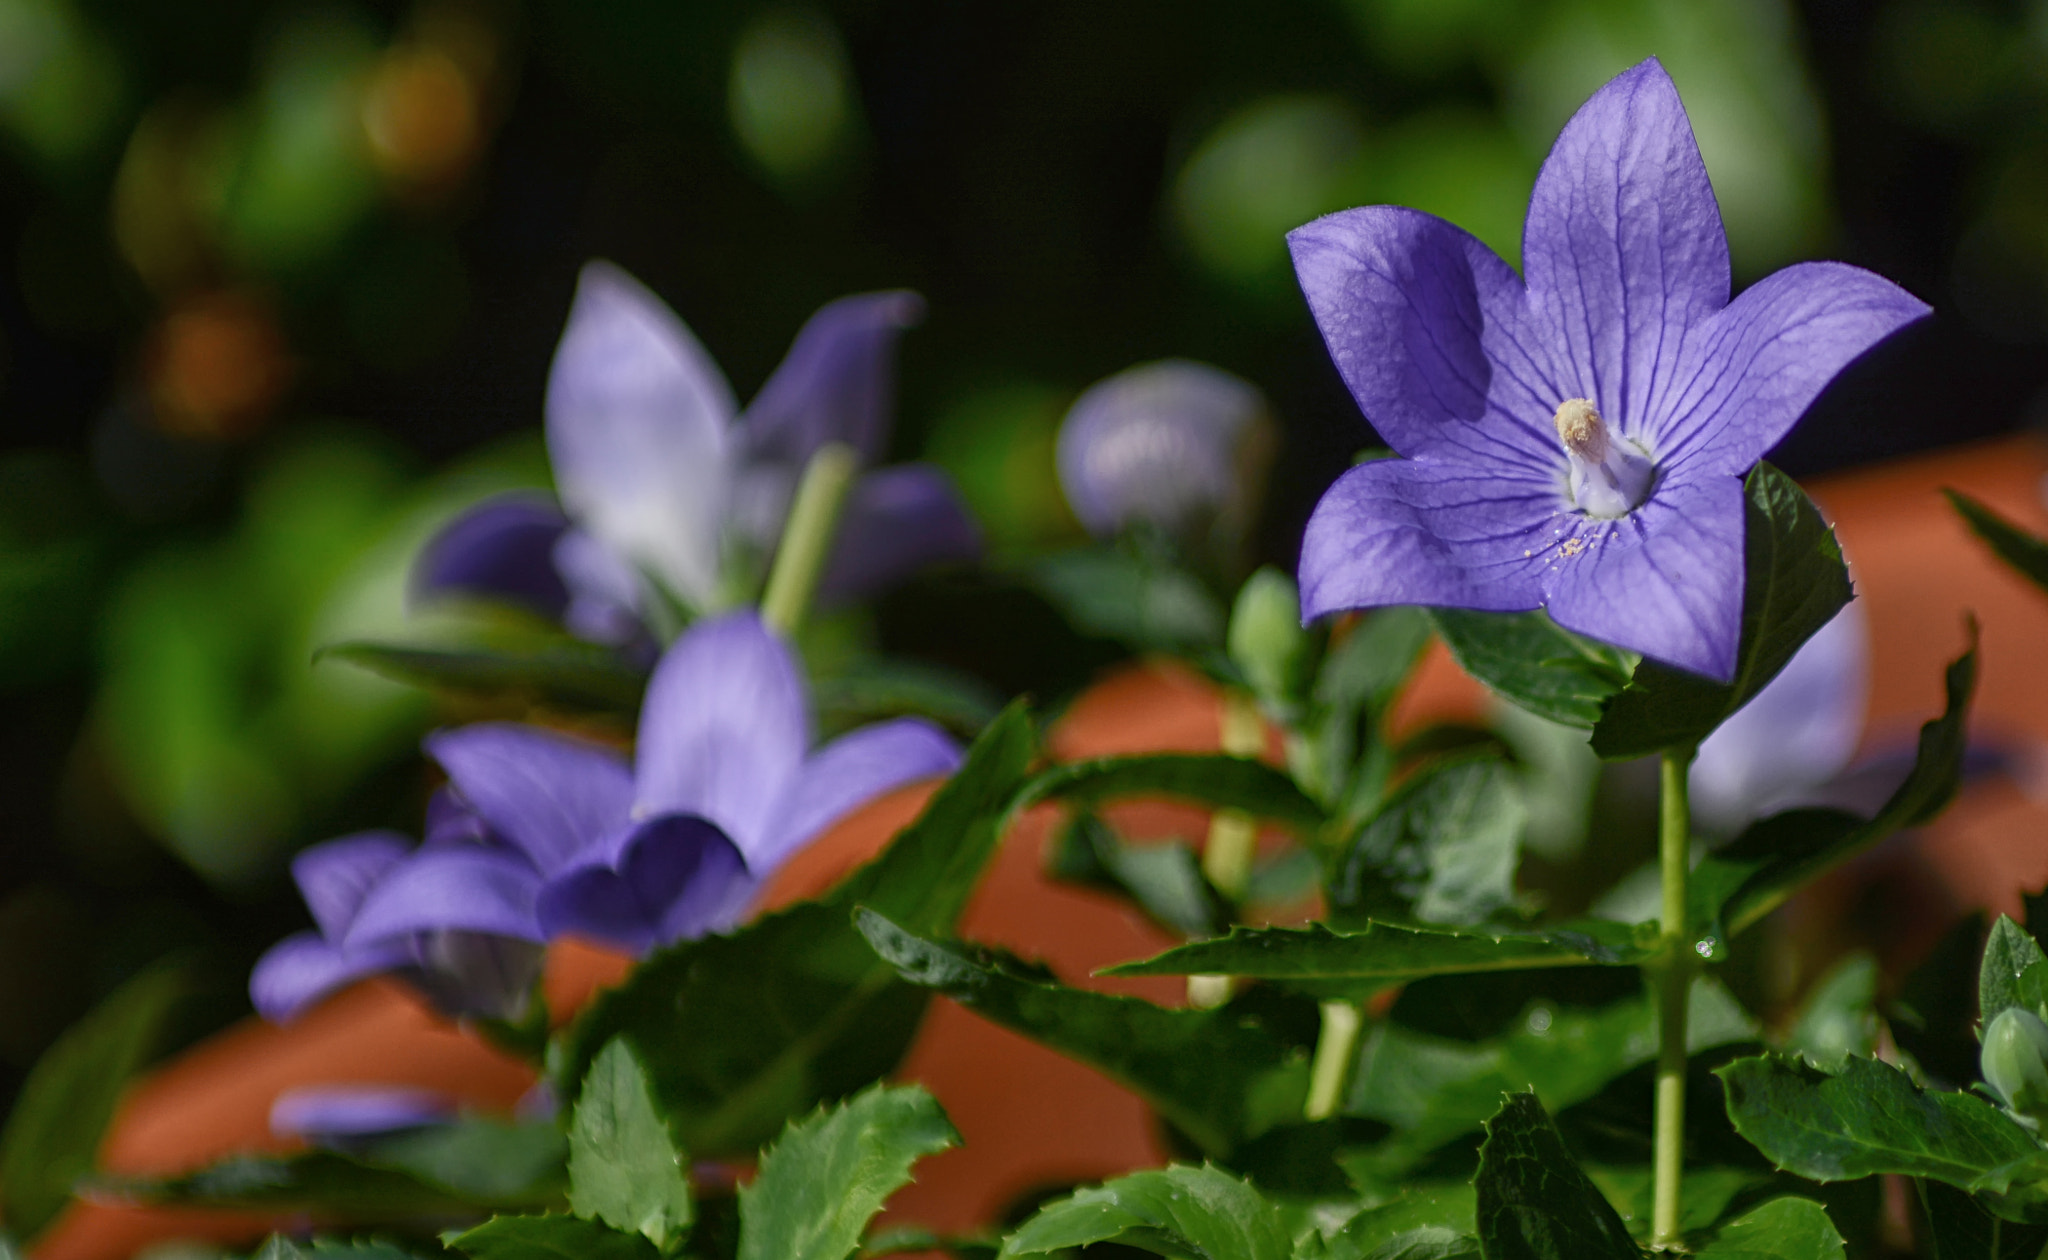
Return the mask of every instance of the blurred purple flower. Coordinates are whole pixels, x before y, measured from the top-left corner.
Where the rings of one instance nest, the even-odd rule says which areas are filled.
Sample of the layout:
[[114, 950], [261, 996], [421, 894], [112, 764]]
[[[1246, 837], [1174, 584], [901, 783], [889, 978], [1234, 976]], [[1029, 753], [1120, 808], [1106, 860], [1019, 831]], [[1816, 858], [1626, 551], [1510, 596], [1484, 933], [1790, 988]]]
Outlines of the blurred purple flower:
[[1271, 448], [1271, 417], [1260, 391], [1247, 381], [1209, 365], [1186, 360], [1166, 360], [1128, 368], [1088, 388], [1069, 411], [1058, 436], [1058, 470], [1068, 501], [1090, 534], [1105, 539], [1139, 523], [1183, 539], [1219, 529], [1232, 534], [1245, 528], [1255, 509]]
[[802, 678], [790, 650], [749, 611], [698, 622], [677, 639], [654, 669], [643, 705], [635, 758], [552, 731], [509, 723], [484, 723], [435, 733], [425, 746], [448, 773], [451, 792], [429, 810], [428, 841], [416, 848], [391, 833], [372, 833], [318, 845], [300, 856], [293, 869], [319, 930], [286, 939], [264, 956], [252, 978], [252, 997], [265, 1016], [281, 1020], [343, 983], [377, 972], [398, 971], [451, 1013], [511, 1016], [530, 987], [543, 942], [571, 932], [636, 951], [732, 925], [762, 878], [837, 819], [885, 790], [956, 769], [961, 754], [952, 739], [921, 719], [897, 719], [860, 728], [811, 751], [813, 729]]
[[1368, 207], [1327, 216], [1289, 235], [1299, 279], [1337, 367], [1372, 425], [1402, 457], [1353, 467], [1325, 494], [1308, 526], [1300, 564], [1304, 615], [1396, 603], [1516, 612], [1543, 607], [1562, 626], [1723, 681], [1736, 667], [1744, 575], [1742, 475], [1782, 436], [1844, 365], [1929, 308], [1885, 279], [1838, 263], [1803, 263], [1766, 277], [1731, 302], [1728, 252], [1717, 206], [1676, 89], [1654, 58], [1626, 71], [1597, 92], [1566, 126], [1536, 180], [1523, 237], [1527, 284], [1472, 236], [1435, 217], [1399, 207]]
[[440, 1092], [415, 1087], [357, 1084], [337, 1084], [284, 1090], [274, 1100], [268, 1117], [272, 1133], [280, 1137], [302, 1139], [313, 1145], [348, 1150], [376, 1138], [454, 1120], [457, 1111], [453, 1100]]
[[[580, 635], [614, 643], [636, 638], [654, 593], [648, 583], [700, 613], [741, 600], [730, 565], [736, 550], [763, 562], [777, 543], [800, 474], [811, 455], [826, 442], [847, 442], [870, 464], [884, 455], [893, 404], [893, 355], [897, 335], [922, 314], [922, 300], [905, 290], [857, 295], [826, 304], [800, 330], [785, 359], [742, 414], [721, 371], [688, 329], [659, 299], [615, 266], [597, 261], [585, 266], [548, 381], [545, 429], [563, 512], [518, 496], [489, 501], [460, 516], [427, 545], [415, 570], [415, 590], [424, 595], [458, 593], [503, 599], [561, 619]], [[980, 535], [947, 478], [933, 466], [911, 463], [870, 472], [849, 495], [841, 535], [826, 569], [823, 593], [845, 599], [868, 595], [927, 564], [979, 555]]]

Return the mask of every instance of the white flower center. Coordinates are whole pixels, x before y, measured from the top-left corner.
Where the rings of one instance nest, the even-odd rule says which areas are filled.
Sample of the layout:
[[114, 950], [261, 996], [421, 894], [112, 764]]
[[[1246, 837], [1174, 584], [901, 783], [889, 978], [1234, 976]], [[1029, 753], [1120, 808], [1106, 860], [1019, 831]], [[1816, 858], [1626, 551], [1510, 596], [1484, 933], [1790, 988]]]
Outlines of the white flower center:
[[1587, 516], [1611, 518], [1623, 516], [1644, 501], [1654, 477], [1655, 468], [1648, 456], [1627, 439], [1612, 434], [1591, 401], [1578, 397], [1559, 404], [1554, 421], [1569, 462], [1568, 486], [1572, 500]]

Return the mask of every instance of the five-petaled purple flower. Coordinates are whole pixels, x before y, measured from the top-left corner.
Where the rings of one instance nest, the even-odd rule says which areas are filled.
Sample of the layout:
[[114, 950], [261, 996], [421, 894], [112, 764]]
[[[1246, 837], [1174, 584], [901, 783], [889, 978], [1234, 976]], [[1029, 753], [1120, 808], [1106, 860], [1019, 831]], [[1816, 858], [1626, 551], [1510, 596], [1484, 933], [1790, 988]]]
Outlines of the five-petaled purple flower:
[[449, 775], [449, 788], [418, 848], [387, 832], [348, 837], [307, 850], [293, 868], [318, 928], [281, 941], [258, 965], [250, 987], [259, 1012], [279, 1020], [350, 980], [387, 970], [407, 976], [452, 1014], [515, 1014], [538, 965], [540, 943], [572, 933], [637, 951], [732, 925], [762, 878], [838, 818], [887, 789], [953, 771], [961, 757], [956, 743], [930, 724], [909, 718], [870, 724], [812, 750], [811, 718], [798, 664], [751, 611], [693, 624], [662, 656], [648, 685], [632, 762], [608, 748], [540, 728], [501, 723], [476, 724], [430, 735], [426, 749]]
[[[827, 442], [846, 442], [869, 464], [885, 453], [893, 405], [893, 356], [898, 333], [921, 316], [922, 299], [904, 290], [854, 295], [825, 305], [805, 324], [779, 367], [742, 414], [722, 373], [688, 328], [661, 300], [613, 265], [595, 261], [585, 266], [546, 388], [546, 432], [561, 508], [536, 496], [508, 496], [483, 503], [449, 524], [422, 552], [414, 573], [421, 594], [462, 593], [519, 603], [600, 642], [636, 640], [653, 606], [669, 598], [700, 614], [746, 601], [778, 539], [805, 461]], [[978, 556], [980, 535], [946, 476], [930, 465], [908, 464], [869, 471], [851, 489], [820, 591], [827, 598], [855, 598], [873, 593], [927, 564]]]
[[1717, 206], [1676, 89], [1654, 58], [1623, 73], [1596, 93], [1568, 124], [1539, 172], [1522, 244], [1527, 282], [1471, 235], [1435, 217], [1400, 207], [1368, 207], [1327, 216], [1289, 234], [1299, 279], [1337, 367], [1372, 425], [1402, 457], [1353, 467], [1323, 496], [1305, 533], [1300, 569], [1304, 616], [1393, 603], [1518, 612], [1543, 607], [1562, 626], [1724, 682], [1736, 667], [1744, 584], [1743, 474], [1782, 436], [1844, 365], [1929, 308], [1885, 279], [1843, 264], [1805, 263], [1771, 274], [1731, 302], [1729, 256]]

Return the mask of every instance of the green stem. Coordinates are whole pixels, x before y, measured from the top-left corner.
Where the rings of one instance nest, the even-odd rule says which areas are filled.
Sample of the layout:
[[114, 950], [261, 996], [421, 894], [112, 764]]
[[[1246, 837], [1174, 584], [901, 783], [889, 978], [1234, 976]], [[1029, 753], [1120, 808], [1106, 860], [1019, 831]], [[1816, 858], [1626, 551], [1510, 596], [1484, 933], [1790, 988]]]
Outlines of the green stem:
[[1321, 1027], [1311, 1066], [1311, 1078], [1304, 1110], [1305, 1119], [1315, 1121], [1327, 1118], [1336, 1112], [1357, 1054], [1357, 1043], [1363, 1021], [1362, 1012], [1357, 1004], [1345, 1001], [1326, 1001], [1321, 1003]]
[[1659, 845], [1662, 892], [1662, 948], [1656, 969], [1659, 988], [1659, 1045], [1655, 1089], [1652, 1245], [1666, 1249], [1678, 1245], [1684, 1139], [1688, 1007], [1693, 966], [1687, 908], [1687, 882], [1690, 858], [1688, 771], [1695, 750], [1689, 747], [1663, 754]]
[[855, 450], [843, 443], [826, 443], [810, 457], [796, 491], [761, 603], [761, 617], [767, 626], [785, 638], [792, 638], [804, 620], [834, 539], [840, 513], [859, 464]]
[[[1202, 854], [1201, 867], [1210, 884], [1233, 905], [1243, 900], [1249, 885], [1257, 847], [1257, 821], [1243, 811], [1222, 808], [1213, 813]], [[1266, 727], [1255, 698], [1250, 693], [1232, 688], [1222, 692], [1219, 739], [1221, 751], [1232, 756], [1257, 757], [1265, 750]], [[1216, 1007], [1228, 1002], [1234, 987], [1229, 976], [1194, 975], [1187, 978], [1189, 1005], [1201, 1010]]]

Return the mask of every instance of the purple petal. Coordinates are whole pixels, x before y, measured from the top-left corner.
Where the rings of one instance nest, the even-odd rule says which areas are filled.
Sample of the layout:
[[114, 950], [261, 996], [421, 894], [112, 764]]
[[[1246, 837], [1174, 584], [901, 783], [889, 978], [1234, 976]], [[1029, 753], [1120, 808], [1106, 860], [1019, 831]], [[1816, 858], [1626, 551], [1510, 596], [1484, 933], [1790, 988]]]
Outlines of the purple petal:
[[554, 566], [561, 573], [570, 596], [561, 618], [571, 632], [590, 641], [612, 645], [632, 644], [649, 637], [640, 616], [641, 581], [631, 564], [606, 544], [584, 531], [572, 528], [560, 536], [552, 553]]
[[426, 750], [445, 770], [465, 801], [498, 833], [520, 848], [540, 871], [547, 872], [573, 861], [623, 826], [632, 807], [632, 779], [624, 758], [611, 750], [536, 728], [509, 723], [482, 723], [433, 733], [425, 741]]
[[1554, 400], [1544, 419], [1567, 397], [1586, 397], [1628, 437], [1642, 437], [1655, 417], [1668, 411], [1687, 328], [1705, 322], [1727, 303], [1730, 283], [1727, 245], [1717, 205], [1677, 90], [1654, 57], [1617, 76], [1595, 94], [1566, 125], [1537, 177], [1526, 220], [1523, 255], [1528, 279], [1528, 299], [1568, 361], [1568, 392]]
[[1551, 417], [1577, 386], [1554, 362], [1555, 336], [1532, 321], [1519, 278], [1481, 242], [1447, 222], [1415, 210], [1381, 205], [1327, 215], [1288, 234], [1299, 281], [1339, 372], [1373, 426], [1402, 455], [1554, 477], [1564, 461]]
[[957, 743], [931, 723], [915, 718], [902, 718], [861, 727], [826, 744], [806, 760], [797, 778], [782, 801], [761, 847], [745, 850], [748, 866], [758, 876], [765, 876], [825, 828], [878, 795], [908, 783], [952, 774], [963, 758]]
[[571, 932], [640, 952], [652, 946], [731, 924], [754, 886], [737, 847], [712, 823], [694, 815], [665, 815], [641, 825], [624, 847], [617, 867], [595, 862], [561, 874], [543, 889], [538, 902], [541, 922], [550, 937]]
[[1712, 829], [1729, 833], [1753, 818], [1812, 801], [1816, 790], [1848, 766], [1860, 740], [1869, 687], [1869, 635], [1863, 603], [1854, 599], [1800, 648], [1777, 677], [1702, 743], [1690, 771], [1693, 816]]
[[819, 590], [821, 602], [845, 602], [873, 596], [932, 564], [975, 561], [982, 553], [982, 534], [947, 474], [932, 465], [913, 463], [886, 467], [863, 476], [852, 486]]
[[1527, 475], [1477, 474], [1459, 466], [1384, 458], [1350, 469], [1326, 492], [1313, 513], [1303, 539], [1300, 566], [1303, 617], [1309, 619], [1344, 609], [1410, 604], [1497, 611], [1526, 611], [1542, 605], [1545, 573], [1554, 553], [1601, 524], [1567, 511], [1559, 483]]
[[292, 875], [321, 934], [329, 940], [342, 940], [370, 888], [415, 848], [409, 839], [391, 831], [372, 831], [321, 843], [303, 850], [292, 862]]
[[1782, 438], [1834, 376], [1883, 338], [1930, 313], [1930, 307], [1883, 277], [1842, 263], [1812, 262], [1782, 269], [1753, 285], [1709, 321], [1688, 333], [1683, 362], [1668, 395], [1650, 415], [1645, 435], [1666, 466], [1742, 474]]
[[428, 845], [486, 845], [499, 843], [486, 822], [452, 786], [444, 785], [430, 794], [425, 813], [424, 843]]
[[870, 463], [884, 455], [894, 406], [894, 356], [898, 334], [921, 320], [925, 302], [916, 294], [905, 290], [845, 296], [820, 308], [800, 330], [785, 358], [745, 411], [742, 440], [749, 460], [779, 462], [799, 468], [819, 446], [834, 440], [850, 444]]
[[401, 941], [347, 950], [311, 931], [291, 935], [269, 949], [253, 969], [250, 982], [251, 1004], [267, 1020], [276, 1023], [287, 1022], [324, 996], [364, 977], [407, 968], [411, 962], [410, 953]]
[[1719, 474], [1688, 478], [1666, 473], [1645, 502], [1625, 518], [1595, 522], [1573, 555], [1556, 554], [1551, 561], [1548, 612], [1568, 629], [1725, 683], [1732, 678], [1737, 660], [1745, 582], [1745, 502], [1741, 478]]
[[753, 612], [742, 612], [696, 623], [676, 640], [653, 671], [643, 703], [636, 758], [636, 811], [642, 816], [672, 813], [700, 815], [721, 827], [745, 852], [758, 848], [775, 805], [802, 761], [812, 734], [804, 684], [788, 648], [765, 628]]
[[521, 858], [493, 849], [449, 847], [420, 850], [385, 875], [365, 899], [343, 944], [352, 948], [422, 933], [456, 930], [534, 941], [543, 939], [533, 906], [542, 878]]
[[524, 1018], [546, 957], [545, 945], [536, 940], [520, 939], [492, 932], [445, 930], [422, 933], [412, 939], [414, 967], [406, 977], [442, 1013], [453, 1019], [476, 1018], [518, 1021]]
[[556, 481], [565, 508], [581, 526], [658, 577], [683, 598], [702, 605], [715, 595], [734, 402], [725, 378], [686, 326], [656, 297], [613, 265], [594, 261], [582, 273], [567, 327], [550, 371], [546, 402], [546, 431]]
[[381, 1135], [453, 1120], [456, 1110], [453, 1099], [437, 1091], [403, 1086], [332, 1085], [288, 1089], [277, 1095], [270, 1109], [269, 1126], [274, 1135], [323, 1143]]
[[570, 595], [552, 560], [553, 550], [568, 521], [553, 504], [531, 495], [508, 495], [485, 501], [454, 518], [425, 545], [412, 566], [411, 589], [414, 600], [450, 595], [478, 596], [523, 606], [550, 620], [560, 619]]

